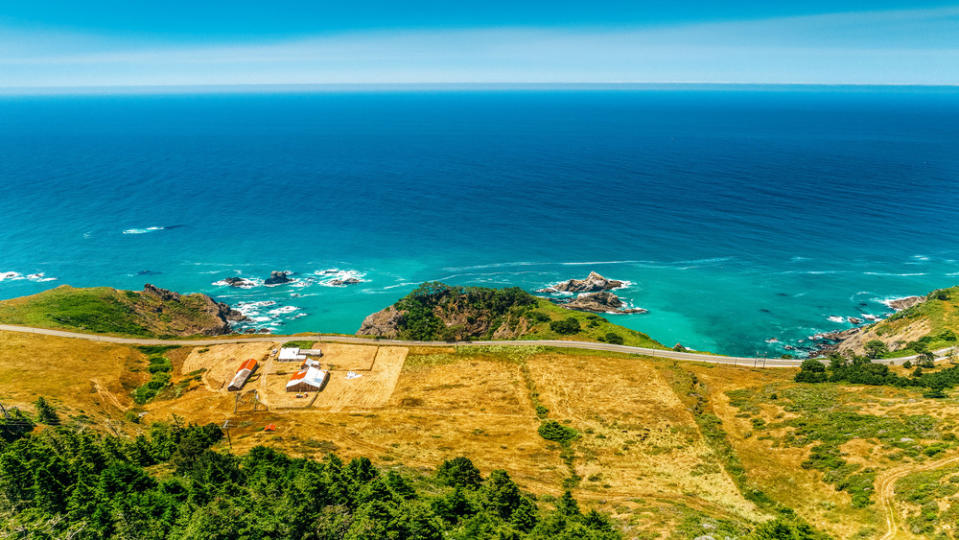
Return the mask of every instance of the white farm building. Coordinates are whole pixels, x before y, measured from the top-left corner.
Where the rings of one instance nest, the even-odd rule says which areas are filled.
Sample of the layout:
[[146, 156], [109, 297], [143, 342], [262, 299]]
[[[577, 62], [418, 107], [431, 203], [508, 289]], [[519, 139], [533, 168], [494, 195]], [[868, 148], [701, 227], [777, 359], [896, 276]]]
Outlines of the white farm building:
[[321, 369], [315, 365], [307, 365], [295, 373], [291, 378], [286, 385], [286, 392], [316, 392], [322, 390], [324, 385], [329, 377], [329, 372]]

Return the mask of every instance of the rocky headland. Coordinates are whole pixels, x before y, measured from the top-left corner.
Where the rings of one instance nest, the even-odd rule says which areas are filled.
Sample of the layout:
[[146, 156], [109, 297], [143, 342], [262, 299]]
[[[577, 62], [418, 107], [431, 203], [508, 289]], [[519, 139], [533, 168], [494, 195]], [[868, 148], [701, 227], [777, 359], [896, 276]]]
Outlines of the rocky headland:
[[935, 291], [926, 296], [910, 296], [882, 302], [896, 313], [884, 320], [874, 316], [864, 317], [870, 324], [864, 324], [865, 320], [854, 317], [847, 317], [848, 322], [857, 326], [853, 328], [831, 332], [820, 333], [809, 337], [809, 341], [815, 343], [816, 347], [809, 356], [823, 356], [834, 352], [860, 354], [865, 354], [867, 342], [880, 341], [890, 352], [912, 347], [918, 341], [924, 339], [933, 342], [927, 337], [939, 323], [934, 324], [932, 318], [937, 316], [935, 308], [926, 312], [922, 309], [925, 304], [949, 302], [952, 288]]
[[146, 284], [142, 291], [126, 291], [106, 287], [76, 288], [65, 285], [33, 295], [0, 302], [0, 322], [23, 325], [76, 330], [98, 333], [106, 333], [142, 336], [213, 336], [233, 333], [232, 323], [244, 320], [246, 316], [227, 305], [201, 293], [182, 294]]

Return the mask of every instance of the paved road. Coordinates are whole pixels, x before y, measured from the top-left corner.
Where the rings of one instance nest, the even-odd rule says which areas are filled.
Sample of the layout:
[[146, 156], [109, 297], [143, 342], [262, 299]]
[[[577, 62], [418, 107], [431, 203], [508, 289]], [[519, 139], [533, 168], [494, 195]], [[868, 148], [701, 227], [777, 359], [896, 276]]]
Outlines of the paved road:
[[[760, 358], [723, 356], [603, 343], [560, 340], [532, 340], [449, 342], [380, 339], [324, 334], [302, 334], [287, 336], [259, 334], [217, 338], [179, 339], [126, 338], [21, 326], [0, 324], [0, 330], [123, 344], [140, 345], [183, 345], [200, 346], [230, 343], [259, 342], [271, 342], [284, 343], [290, 341], [310, 340], [365, 344], [415, 346], [488, 345], [511, 346], [543, 346], [617, 352], [642, 355], [687, 361], [755, 367], [799, 367], [801, 359]], [[899, 358], [875, 360], [880, 363], [900, 364], [908, 360], [915, 360], [917, 355]], [[935, 351], [940, 358], [951, 350], [947, 348]]]

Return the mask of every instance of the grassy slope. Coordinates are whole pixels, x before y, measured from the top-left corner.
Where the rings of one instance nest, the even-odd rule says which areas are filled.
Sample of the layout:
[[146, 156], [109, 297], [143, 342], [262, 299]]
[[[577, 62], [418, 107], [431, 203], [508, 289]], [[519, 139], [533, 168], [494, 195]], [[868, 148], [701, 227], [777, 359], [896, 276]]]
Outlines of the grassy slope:
[[519, 339], [560, 339], [584, 341], [604, 341], [598, 338], [605, 337], [607, 333], [614, 333], [622, 337], [625, 345], [648, 347], [661, 349], [665, 347], [644, 333], [629, 329], [610, 322], [600, 316], [594, 314], [570, 310], [560, 307], [545, 299], [538, 299], [537, 311], [547, 314], [551, 320], [560, 320], [572, 317], [579, 321], [581, 329], [580, 333], [569, 335], [562, 335], [551, 330], [548, 322], [538, 323], [532, 327], [530, 332]]
[[33, 295], [8, 300], [0, 301], [0, 323], [138, 337], [181, 333], [172, 331], [183, 323], [196, 324], [215, 323], [209, 315], [201, 312], [205, 305], [205, 298], [200, 295], [182, 295], [179, 302], [163, 302], [154, 297], [133, 291], [121, 291], [109, 287], [77, 288], [65, 285]]
[[[894, 315], [867, 328], [861, 338], [863, 343], [873, 339], [878, 339], [890, 345], [890, 349], [898, 349], [889, 356], [913, 355], [915, 351], [908, 349], [908, 343], [916, 341], [914, 328], [921, 327], [923, 336], [917, 338], [923, 341], [927, 349], [934, 350], [959, 344], [954, 338], [959, 332], [959, 286], [931, 292], [925, 302]], [[891, 346], [901, 341], [903, 347]]]
[[137, 322], [131, 299], [122, 292], [108, 287], [84, 288], [75, 288], [68, 286], [62, 286], [35, 295], [0, 301], [0, 323], [39, 327], [142, 336], [148, 334], [147, 330]]
[[[793, 370], [761, 370], [661, 361], [586, 351], [559, 351], [538, 347], [413, 348], [389, 402], [381, 409], [306, 412], [260, 411], [251, 416], [249, 402], [241, 409], [233, 435], [234, 449], [241, 453], [260, 443], [315, 457], [333, 449], [345, 457], [369, 456], [378, 464], [432, 467], [451, 456], [468, 455], [485, 471], [503, 466], [521, 485], [546, 498], [557, 496], [576, 473], [573, 491], [584, 507], [608, 510], [641, 537], [694, 537], [726, 529], [744, 531], [782, 506], [794, 509], [803, 519], [839, 538], [876, 538], [884, 531], [884, 511], [873, 495], [862, 507], [853, 504], [853, 494], [866, 495], [876, 475], [904, 464], [920, 464], [958, 452], [955, 390], [944, 400], [925, 400], [916, 390], [834, 384], [812, 385], [792, 382]], [[175, 413], [188, 422], [220, 422], [234, 410], [233, 394], [208, 390], [192, 373], [180, 373], [181, 362], [172, 356], [174, 387], [189, 379], [179, 392], [164, 394], [140, 409], [132, 401], [133, 390], [149, 378], [146, 354], [132, 347], [0, 331], [0, 400], [31, 412], [36, 396], [47, 395], [65, 421], [107, 430], [107, 417], [115, 428], [133, 434], [144, 428], [130, 422], [125, 411], [148, 410], [144, 421], [166, 420]], [[559, 421], [581, 433], [573, 443], [570, 465], [563, 461], [563, 449], [537, 435], [537, 428], [543, 418]], [[911, 492], [906, 480], [897, 493], [904, 524], [928, 502]], [[954, 494], [943, 494], [936, 518], [947, 524], [959, 503]], [[838, 468], [812, 457], [811, 449], [823, 446], [840, 450]], [[66, 382], [45, 375], [64, 368], [74, 375]], [[280, 427], [275, 434], [261, 431], [270, 422]], [[946, 486], [954, 474], [945, 474], [938, 483]], [[186, 347], [165, 354], [186, 354]], [[694, 373], [700, 383], [687, 384]]]
[[[375, 410], [259, 411], [252, 415], [250, 401], [243, 401], [234, 416], [234, 393], [211, 391], [196, 375], [180, 370], [187, 347], [165, 352], [173, 363], [171, 387], [146, 405], [138, 406], [132, 399], [137, 387], [149, 379], [147, 349], [45, 336], [0, 332], [0, 397], [6, 406], [18, 406], [32, 415], [32, 403], [38, 395], [47, 396], [67, 425], [82, 425], [105, 432], [140, 433], [153, 421], [170, 421], [175, 413], [183, 422], [218, 423], [231, 416], [237, 428], [231, 430], [233, 449], [239, 455], [260, 444], [319, 459], [332, 450], [347, 459], [363, 455], [384, 467], [433, 468], [444, 459], [466, 454], [486, 475], [494, 468], [505, 468], [513, 479], [549, 505], [569, 484], [584, 510], [595, 508], [614, 513], [619, 522], [646, 537], [690, 537], [726, 529], [744, 532], [763, 518], [737, 492], [703, 442], [686, 411], [643, 358], [585, 351], [558, 352], [542, 347], [485, 347], [413, 348], [388, 404]], [[582, 433], [571, 445], [570, 466], [563, 460], [563, 448], [537, 434], [542, 419], [556, 420]], [[68, 388], [54, 378], [38, 376], [60, 365], [80, 375]], [[239, 357], [240, 344], [218, 346], [229, 357]], [[26, 368], [31, 376], [26, 388], [20, 378]], [[131, 420], [140, 411], [147, 413], [138, 425]], [[277, 432], [262, 431], [270, 423], [277, 424]], [[572, 484], [568, 483], [573, 472], [580, 478]]]

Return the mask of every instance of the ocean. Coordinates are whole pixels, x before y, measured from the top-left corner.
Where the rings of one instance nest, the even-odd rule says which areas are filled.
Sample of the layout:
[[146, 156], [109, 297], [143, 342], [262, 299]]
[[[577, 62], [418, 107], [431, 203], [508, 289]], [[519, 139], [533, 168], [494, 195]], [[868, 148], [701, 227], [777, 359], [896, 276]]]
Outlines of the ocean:
[[[584, 277], [591, 270], [632, 284], [619, 295], [649, 313], [607, 316], [613, 322], [645, 332], [665, 344], [729, 354], [779, 356], [790, 346], [805, 347], [811, 334], [851, 327], [848, 318], [890, 313], [882, 301], [959, 284], [959, 90], [902, 88], [812, 88], [804, 88], [332, 92], [263, 94], [0, 97], [0, 299], [22, 296], [62, 284], [140, 289], [146, 283], [183, 292], [202, 292], [244, 308], [257, 324], [281, 332], [355, 332], [366, 315], [387, 306], [426, 280], [462, 285], [519, 286], [531, 291], [559, 280]], [[298, 283], [269, 287], [260, 283], [273, 271], [290, 271]], [[218, 283], [231, 276], [249, 278], [252, 287], [238, 290]], [[354, 276], [363, 283], [330, 287], [329, 279]]]

